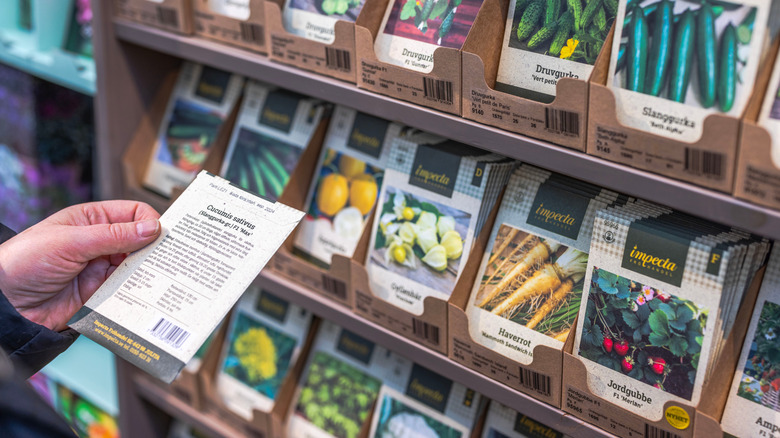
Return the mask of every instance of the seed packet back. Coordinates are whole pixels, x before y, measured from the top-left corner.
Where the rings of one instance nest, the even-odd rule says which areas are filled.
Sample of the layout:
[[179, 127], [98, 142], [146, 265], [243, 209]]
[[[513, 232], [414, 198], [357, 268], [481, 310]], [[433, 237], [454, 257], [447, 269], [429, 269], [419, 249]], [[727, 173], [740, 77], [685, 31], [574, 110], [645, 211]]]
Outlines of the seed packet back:
[[433, 53], [437, 47], [446, 47], [460, 49], [463, 45], [479, 10], [483, 0], [391, 0], [388, 5], [375, 41], [374, 48], [377, 58], [381, 61], [428, 74], [433, 68]]
[[217, 393], [228, 408], [249, 421], [253, 419], [253, 410], [269, 413], [274, 406], [277, 393], [288, 373], [295, 365], [308, 332], [312, 317], [311, 313], [270, 292], [251, 286], [244, 294], [235, 306], [229, 326], [227, 338], [224, 343], [216, 383]]
[[375, 214], [366, 266], [372, 291], [376, 296], [400, 308], [417, 315], [422, 314], [424, 297], [431, 296], [448, 300], [471, 250], [475, 235], [479, 232], [515, 164], [498, 156], [452, 141], [442, 141], [438, 137], [415, 133], [396, 139], [392, 147]]
[[740, 118], [750, 96], [764, 49], [769, 5], [767, 0], [724, 1], [715, 4], [684, 0], [645, 0], [637, 2], [621, 1], [618, 9], [607, 83], [615, 96], [615, 113], [620, 124], [683, 142], [694, 142], [702, 136], [704, 119], [711, 114], [720, 113]]
[[337, 253], [351, 258], [366, 225], [370, 221], [383, 180], [391, 143], [401, 132], [403, 126], [338, 105], [332, 115], [316, 171], [307, 195], [307, 214], [296, 233], [294, 244], [296, 253], [320, 267], [330, 266], [332, 256]]
[[323, 321], [320, 326], [292, 401], [287, 426], [287, 437], [356, 437], [368, 420], [383, 383], [398, 388], [402, 388], [413, 365], [411, 361], [329, 321]]
[[327, 44], [333, 43], [335, 39], [335, 23], [340, 20], [355, 22], [366, 0], [286, 0], [283, 10], [283, 25], [287, 31], [311, 40]]
[[160, 218], [161, 235], [155, 242], [129, 256], [68, 323], [71, 327], [152, 375], [168, 383], [174, 379], [220, 322], [303, 217], [303, 213], [280, 203], [273, 203], [255, 196], [208, 172], [201, 171], [193, 182]]
[[325, 105], [320, 101], [286, 90], [251, 80], [245, 86], [244, 97], [238, 118], [233, 129], [222, 167], [221, 175], [248, 191], [273, 201], [280, 196], [287, 184], [303, 152], [310, 142], [325, 112]]
[[183, 62], [173, 91], [168, 101], [152, 154], [149, 158], [149, 165], [143, 184], [146, 188], [169, 198], [174, 187], [185, 187], [194, 179], [204, 162], [222, 125], [240, 96], [244, 80], [241, 76], [207, 66], [190, 62]]
[[545, 103], [551, 103], [555, 98], [558, 79], [566, 77], [587, 81], [615, 18], [619, 0], [510, 0], [509, 10], [496, 80], [496, 90]]
[[780, 329], [780, 251], [776, 246], [770, 256], [748, 330], [734, 376], [721, 423], [724, 435], [741, 436], [771, 436], [777, 433], [778, 415], [780, 411], [780, 375], [778, 375], [778, 344], [776, 338]]
[[528, 175], [528, 166], [523, 164], [511, 177], [478, 272], [467, 307], [470, 334], [474, 341], [522, 364], [533, 363], [533, 350], [538, 344], [561, 350], [579, 310], [591, 239], [593, 220], [597, 212], [618, 199], [618, 194], [609, 190], [577, 192], [573, 189], [577, 181], [561, 175], [552, 175], [541, 182]]

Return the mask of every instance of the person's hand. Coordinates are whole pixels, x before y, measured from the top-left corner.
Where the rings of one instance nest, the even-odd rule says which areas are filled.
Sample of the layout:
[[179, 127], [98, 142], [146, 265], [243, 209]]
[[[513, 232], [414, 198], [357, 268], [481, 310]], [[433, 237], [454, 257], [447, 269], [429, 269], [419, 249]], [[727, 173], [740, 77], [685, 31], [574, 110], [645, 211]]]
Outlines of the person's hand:
[[107, 201], [82, 204], [63, 209], [10, 239], [0, 246], [0, 290], [14, 307], [27, 319], [59, 332], [67, 327], [67, 322], [83, 305], [120, 264], [128, 253], [139, 249], [155, 240], [160, 234], [159, 215], [154, 209], [145, 203], [131, 201]]

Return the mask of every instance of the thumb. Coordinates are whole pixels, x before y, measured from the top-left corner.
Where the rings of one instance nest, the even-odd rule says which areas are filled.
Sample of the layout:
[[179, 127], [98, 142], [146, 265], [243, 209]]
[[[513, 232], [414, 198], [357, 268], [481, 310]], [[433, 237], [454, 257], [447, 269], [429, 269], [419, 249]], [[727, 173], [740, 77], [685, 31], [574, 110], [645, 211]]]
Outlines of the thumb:
[[132, 222], [69, 227], [70, 250], [85, 262], [102, 256], [115, 254], [132, 252], [142, 248], [153, 241], [159, 236], [161, 229], [159, 220], [155, 219], [144, 220]]

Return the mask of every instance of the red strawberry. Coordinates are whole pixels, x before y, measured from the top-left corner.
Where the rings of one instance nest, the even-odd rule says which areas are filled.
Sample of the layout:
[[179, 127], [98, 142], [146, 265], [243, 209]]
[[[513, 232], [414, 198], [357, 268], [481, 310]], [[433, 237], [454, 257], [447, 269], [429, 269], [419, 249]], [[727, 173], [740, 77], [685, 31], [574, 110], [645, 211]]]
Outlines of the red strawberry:
[[634, 360], [629, 357], [624, 357], [621, 363], [622, 368], [625, 373], [630, 373], [633, 368], [633, 361]]
[[771, 382], [771, 386], [773, 387], [775, 391], [779, 391], [780, 389], [780, 378], [779, 378], [777, 379], [776, 379]]
[[653, 385], [654, 387], [659, 389], [663, 389], [662, 384], [661, 386], [660, 382], [658, 382]]
[[665, 370], [666, 362], [663, 358], [657, 357], [652, 357], [648, 359], [648, 363], [651, 367], [654, 372], [659, 375], [663, 374]]
[[627, 341], [622, 339], [615, 344], [614, 343], [614, 348], [616, 353], [621, 356], [625, 356], [628, 352], [629, 346]]
[[605, 337], [603, 341], [603, 347], [607, 353], [612, 352], [613, 346], [613, 341], [611, 338]]
[[769, 391], [770, 386], [769, 384], [765, 384], [760, 386], [761, 390], [761, 391], [765, 393]]
[[663, 293], [658, 293], [657, 298], [661, 300], [663, 303], [667, 303], [670, 301], [671, 297], [669, 294]]

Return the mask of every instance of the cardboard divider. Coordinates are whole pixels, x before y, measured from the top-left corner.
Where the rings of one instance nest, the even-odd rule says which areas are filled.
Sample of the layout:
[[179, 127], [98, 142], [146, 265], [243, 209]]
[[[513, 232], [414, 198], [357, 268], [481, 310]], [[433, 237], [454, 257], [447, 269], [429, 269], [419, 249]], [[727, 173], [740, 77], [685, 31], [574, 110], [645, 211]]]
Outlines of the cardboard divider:
[[[185, 187], [174, 188], [170, 199], [143, 187], [143, 181], [148, 170], [151, 156], [154, 152], [159, 128], [164, 119], [167, 103], [173, 91], [178, 75], [178, 70], [168, 74], [163, 80], [148, 110], [141, 120], [130, 143], [122, 156], [122, 164], [125, 192], [127, 197], [148, 203], [161, 213], [179, 196]], [[222, 125], [204, 162], [203, 169], [218, 175], [241, 104], [242, 97], [238, 99], [235, 106]]]
[[448, 307], [452, 300], [456, 300], [471, 289], [484, 249], [486, 240], [499, 209], [504, 189], [497, 200], [486, 221], [482, 231], [474, 242], [468, 259], [464, 265], [459, 278], [448, 301], [429, 296], [423, 299], [423, 314], [416, 315], [397, 307], [378, 297], [372, 292], [367, 271], [363, 263], [366, 257], [368, 245], [363, 246], [363, 238], [359, 247], [365, 251], [352, 259], [351, 268], [351, 289], [355, 297], [355, 312], [359, 315], [442, 354], [447, 355], [450, 344], [450, 338], [448, 320]]
[[[531, 364], [523, 365], [475, 342], [470, 335], [468, 317], [465, 312], [474, 284], [478, 279], [480, 264], [488, 243], [495, 217], [491, 217], [486, 223], [475, 244], [470, 259], [460, 277], [448, 304], [448, 322], [449, 326], [448, 341], [448, 355], [450, 359], [496, 380], [510, 387], [556, 407], [561, 407], [562, 351], [541, 345], [536, 346], [533, 351], [534, 360]], [[572, 329], [568, 339], [574, 338]]]
[[193, 11], [194, 31], [196, 35], [201, 36], [221, 42], [230, 44], [244, 49], [264, 54], [268, 52], [265, 27], [265, 0], [248, 0], [249, 16], [244, 20], [234, 18], [214, 12], [209, 8], [209, 0], [192, 0], [193, 4]]
[[[374, 50], [374, 42], [389, 2], [388, 0], [375, 0], [370, 6], [366, 5], [357, 20], [355, 28], [355, 42], [358, 61], [357, 82], [358, 87], [430, 108], [461, 116], [461, 93], [462, 89], [461, 72], [461, 50], [439, 46], [433, 53], [434, 65], [431, 73], [423, 73], [380, 61]], [[465, 41], [481, 32], [473, 25]], [[474, 24], [479, 20], [484, 8], [481, 7]]]
[[[200, 409], [207, 413], [212, 414], [244, 433], [245, 436], [263, 438], [285, 436], [285, 425], [298, 382], [303, 372], [309, 353], [314, 341], [320, 322], [319, 318], [314, 317], [297, 359], [283, 380], [276, 394], [273, 408], [267, 412], [253, 410], [253, 418], [248, 420], [229, 409], [222, 400], [217, 391], [216, 381], [220, 368], [220, 361], [225, 341], [229, 342], [227, 335], [227, 324], [223, 324], [223, 335], [219, 343], [214, 342], [210, 347], [204, 358], [204, 365], [198, 375], [202, 396], [202, 404]], [[225, 321], [230, 321], [232, 311]], [[208, 367], [204, 367], [207, 361]]]
[[[587, 80], [567, 78], [560, 78], [556, 85], [556, 96], [553, 102], [547, 104], [494, 90], [504, 36], [504, 27], [495, 23], [506, 23], [509, 0], [485, 0], [474, 26], [481, 31], [475, 36], [469, 35], [462, 50], [462, 117], [509, 131], [529, 136], [581, 151], [586, 151], [588, 96], [589, 89]], [[546, 120], [565, 120], [566, 124], [556, 124], [549, 126]], [[605, 39], [611, 41], [614, 27]], [[603, 52], [610, 49], [605, 40]], [[565, 129], [551, 129], [554, 125]]]
[[780, 37], [776, 37], [760, 68], [757, 82], [742, 121], [734, 191], [734, 195], [739, 198], [772, 208], [780, 209], [780, 168], [772, 157], [772, 138], [766, 129], [758, 124], [758, 118], [768, 87], [777, 85], [769, 83], [780, 45]]
[[193, 32], [193, 15], [192, 0], [163, 0], [159, 1], [141, 0], [114, 0], [114, 7], [115, 15], [133, 21], [181, 34], [188, 35]]
[[611, 38], [606, 41], [594, 67], [589, 83], [589, 100], [587, 130], [587, 153], [599, 157], [637, 168], [724, 192], [731, 192], [733, 186], [739, 136], [740, 119], [722, 114], [711, 114], [704, 119], [702, 135], [696, 142], [687, 143], [625, 126], [618, 121], [615, 95], [606, 84], [613, 42]]
[[[334, 255], [330, 267], [326, 269], [315, 265], [294, 254], [294, 246], [295, 232], [293, 232], [270, 260], [267, 268], [305, 287], [309, 290], [324, 296], [352, 309], [354, 300], [349, 288], [350, 274], [350, 259], [340, 255]], [[328, 123], [328, 119], [323, 119], [314, 134], [310, 143], [300, 158], [298, 164], [292, 173], [288, 185], [277, 201], [305, 212], [308, 207], [305, 203], [310, 185], [315, 172], [320, 152], [326, 132]], [[363, 237], [357, 247], [367, 244]]]
[[563, 364], [563, 378], [565, 383], [562, 395], [562, 409], [566, 412], [620, 437], [629, 438], [640, 436], [675, 436], [681, 438], [723, 436], [719, 423], [723, 413], [733, 377], [766, 267], [762, 267], [754, 277], [746, 293], [732, 330], [710, 377], [703, 385], [699, 404], [695, 406], [668, 401], [664, 406], [665, 417], [657, 421], [649, 421], [636, 413], [615, 405], [608, 400], [595, 395], [590, 390], [587, 380], [587, 371], [581, 360], [570, 353], [564, 353]]
[[[269, 56], [272, 60], [352, 83], [356, 83], [355, 23], [343, 20], [336, 21], [334, 31], [334, 41], [328, 44], [308, 39], [288, 32], [283, 25], [282, 16], [282, 9], [284, 5], [284, 0], [267, 0], [265, 4], [266, 36]], [[360, 14], [371, 5], [374, 0], [367, 0]]]

